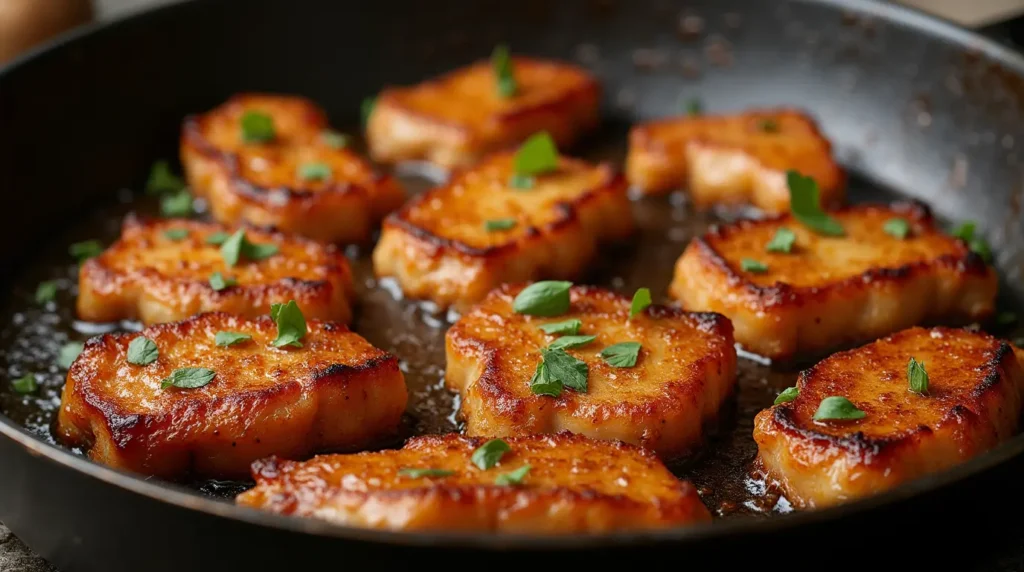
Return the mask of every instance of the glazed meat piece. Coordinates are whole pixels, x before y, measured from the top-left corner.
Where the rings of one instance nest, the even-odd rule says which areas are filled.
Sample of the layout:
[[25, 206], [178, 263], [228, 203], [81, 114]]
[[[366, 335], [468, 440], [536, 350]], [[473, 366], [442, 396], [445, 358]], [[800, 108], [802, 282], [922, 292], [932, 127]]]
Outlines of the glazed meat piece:
[[[859, 348], [832, 355], [800, 375], [795, 398], [760, 412], [755, 421], [754, 438], [758, 445], [760, 460], [769, 477], [778, 483], [797, 507], [822, 507], [881, 492], [924, 475], [952, 467], [987, 450], [1016, 434], [1021, 408], [1021, 392], [1024, 388], [1024, 373], [1010, 345], [983, 333], [951, 328], [912, 328]], [[835, 405], [836, 397], [848, 400], [854, 407]], [[921, 392], [921, 370], [926, 374], [927, 383]], [[909, 366], [911, 358], [924, 369]]]
[[[719, 227], [692, 241], [678, 261], [669, 293], [688, 310], [720, 312], [732, 319], [737, 341], [750, 351], [775, 359], [786, 359], [801, 354], [817, 354], [846, 345], [859, 343], [928, 321], [967, 323], [987, 318], [994, 310], [997, 282], [996, 273], [961, 240], [941, 233], [926, 206], [916, 203], [902, 203], [891, 205], [859, 205], [831, 212], [829, 216], [843, 228], [843, 236], [821, 235], [789, 215], [758, 221], [744, 221]], [[791, 237], [789, 252], [769, 244], [782, 242], [780, 238]], [[907, 232], [893, 234], [893, 223]]]
[[431, 300], [442, 308], [454, 305], [458, 309], [464, 309], [503, 283], [549, 278], [570, 279], [580, 275], [598, 254], [599, 245], [629, 236], [633, 229], [632, 213], [624, 182], [610, 167], [562, 157], [557, 159], [557, 170], [534, 177], [529, 189], [514, 187], [515, 154], [499, 153], [473, 168], [457, 174], [451, 181], [416, 197], [385, 220], [382, 235], [372, 256], [377, 277], [393, 277], [407, 297]]
[[80, 268], [77, 312], [80, 319], [97, 322], [137, 319], [147, 324], [180, 320], [201, 312], [222, 311], [253, 317], [269, 313], [271, 304], [296, 300], [308, 317], [347, 323], [351, 318], [354, 293], [350, 268], [345, 255], [333, 247], [292, 236], [246, 229], [233, 229], [216, 224], [174, 219], [145, 220], [131, 216], [123, 222], [121, 238], [99, 256], [87, 260]]
[[222, 105], [204, 114], [188, 117], [184, 123], [181, 140], [181, 157], [189, 185], [195, 195], [206, 198], [215, 219], [229, 225], [243, 224], [274, 229], [332, 243], [356, 243], [368, 240], [378, 221], [404, 201], [404, 192], [394, 179], [378, 174], [367, 161], [346, 146], [343, 136], [330, 130], [325, 113], [308, 99], [292, 96], [248, 93], [235, 96]]
[[[248, 319], [221, 313], [206, 313], [181, 322], [151, 326], [138, 333], [108, 334], [91, 339], [68, 372], [55, 433], [68, 445], [85, 449], [93, 460], [118, 468], [169, 479], [193, 477], [244, 478], [252, 461], [273, 454], [296, 458], [321, 450], [357, 450], [394, 437], [408, 397], [397, 358], [377, 349], [342, 325], [315, 321], [296, 325], [294, 311], [283, 310], [288, 326], [276, 326], [271, 318]], [[300, 346], [280, 344], [292, 333]]]
[[560, 147], [567, 147], [598, 123], [600, 85], [583, 69], [564, 63], [515, 56], [508, 63], [512, 82], [503, 84], [494, 62], [480, 61], [432, 80], [408, 87], [390, 87], [380, 93], [368, 121], [366, 134], [371, 156], [374, 160], [387, 163], [411, 160], [427, 160], [445, 168], [470, 166], [487, 154], [513, 146], [539, 131], [549, 131]]
[[[594, 287], [573, 286], [566, 296], [572, 300], [564, 313], [550, 317], [528, 315], [515, 311], [524, 289], [521, 285], [506, 285], [496, 290], [464, 316], [446, 333], [447, 386], [461, 394], [461, 413], [469, 435], [523, 435], [567, 430], [599, 439], [620, 440], [640, 445], [670, 459], [693, 451], [702, 441], [704, 425], [716, 419], [722, 404], [734, 391], [736, 358], [731, 325], [723, 316], [709, 313], [689, 313], [657, 304], [630, 318], [630, 300], [612, 292]], [[578, 343], [558, 348], [572, 339]]]
[[657, 120], [634, 127], [630, 134], [626, 171], [630, 185], [647, 194], [658, 194], [685, 187], [691, 200], [699, 209], [718, 204], [733, 205], [753, 205], [769, 213], [783, 213], [789, 210], [789, 194], [786, 183], [786, 171], [795, 170], [815, 179], [821, 188], [822, 205], [839, 206], [844, 200], [845, 174], [833, 158], [830, 143], [819, 131], [813, 119], [797, 110], [779, 109], [775, 110], [755, 110], [733, 115], [700, 115]]
[[625, 444], [590, 440], [581, 436], [566, 434], [508, 438], [508, 448], [496, 466], [483, 470], [473, 460], [473, 453], [488, 440], [452, 434], [411, 438], [403, 449], [345, 455], [325, 455], [300, 463], [273, 458], [253, 464], [256, 487], [238, 496], [237, 503], [279, 513], [320, 518], [343, 525], [375, 529], [463, 531], [509, 533], [571, 533], [676, 527], [711, 520], [691, 483], [677, 480], [651, 453]]

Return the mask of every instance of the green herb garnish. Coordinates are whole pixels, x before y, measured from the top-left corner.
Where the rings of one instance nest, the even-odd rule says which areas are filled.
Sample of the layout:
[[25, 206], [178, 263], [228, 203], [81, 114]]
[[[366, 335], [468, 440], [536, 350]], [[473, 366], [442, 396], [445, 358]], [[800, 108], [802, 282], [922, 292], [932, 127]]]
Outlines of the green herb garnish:
[[69, 247], [68, 253], [80, 263], [90, 258], [100, 255], [103, 251], [103, 245], [97, 240], [88, 240], [80, 242], [74, 243]]
[[328, 164], [321, 162], [311, 162], [301, 164], [298, 170], [298, 176], [301, 180], [306, 181], [316, 180], [321, 181], [329, 179], [332, 174], [331, 168]]
[[976, 233], [976, 223], [972, 221], [965, 221], [957, 226], [953, 231], [952, 235], [966, 242], [970, 250], [980, 256], [987, 262], [992, 261], [992, 254], [990, 246], [987, 242], [981, 235]]
[[501, 439], [491, 439], [478, 448], [472, 453], [471, 460], [480, 470], [487, 470], [494, 467], [500, 460], [511, 448], [507, 442]]
[[216, 375], [214, 371], [206, 368], [180, 368], [173, 371], [171, 375], [163, 379], [161, 383], [161, 388], [166, 389], [173, 386], [178, 388], [189, 389], [200, 388], [210, 383]]
[[557, 335], [573, 335], [577, 334], [582, 325], [581, 319], [569, 319], [559, 322], [555, 322], [538, 326], [541, 330], [548, 334]]
[[163, 236], [169, 240], [176, 242], [184, 239], [189, 236], [189, 231], [184, 228], [171, 228], [163, 231]]
[[278, 336], [271, 344], [276, 347], [291, 346], [302, 347], [301, 339], [307, 334], [307, 327], [305, 319], [295, 300], [291, 300], [285, 304], [271, 304], [271, 316], [278, 328]]
[[34, 393], [38, 388], [38, 382], [33, 374], [29, 373], [19, 378], [12, 380], [11, 384], [16, 393], [23, 394]]
[[634, 367], [638, 360], [638, 355], [642, 345], [638, 342], [631, 341], [629, 342], [621, 342], [607, 347], [602, 350], [600, 355], [608, 365], [615, 367], [624, 368]]
[[540, 361], [530, 382], [531, 391], [536, 395], [555, 397], [559, 397], [562, 393], [563, 385], [560, 381], [551, 377], [544, 361]]
[[84, 349], [84, 343], [80, 342], [67, 342], [60, 350], [57, 361], [58, 365], [65, 370], [70, 368], [73, 363]]
[[244, 230], [238, 230], [225, 241], [221, 246], [221, 253], [225, 263], [229, 266], [235, 266], [242, 257], [256, 261], [264, 259], [277, 253], [279, 248], [275, 245], [270, 243], [258, 244], [250, 243], [247, 239]]
[[205, 239], [206, 244], [214, 245], [218, 246], [224, 244], [230, 237], [231, 239], [231, 234], [223, 231], [217, 231], [207, 236], [206, 241]]
[[172, 193], [180, 191], [186, 186], [183, 180], [171, 171], [168, 161], [161, 160], [155, 162], [152, 166], [145, 187], [145, 192], [149, 195], [157, 195], [165, 193]]
[[495, 480], [495, 484], [501, 486], [508, 486], [521, 484], [526, 475], [531, 471], [531, 465], [524, 465], [518, 469], [505, 473], [499, 474]]
[[536, 180], [531, 176], [519, 174], [514, 174], [510, 178], [508, 183], [511, 188], [522, 190], [528, 190], [534, 188]]
[[523, 289], [516, 297], [513, 303], [514, 312], [521, 314], [550, 317], [566, 313], [570, 306], [570, 289], [573, 283], [566, 281], [540, 281], [532, 284]]
[[508, 218], [503, 219], [494, 219], [485, 221], [484, 226], [485, 230], [489, 232], [510, 230], [515, 227], [517, 223], [516, 219]]
[[548, 132], [542, 131], [531, 136], [521, 145], [514, 158], [514, 170], [517, 175], [530, 176], [537, 176], [557, 170], [558, 166], [558, 150], [552, 137]]
[[227, 331], [220, 331], [215, 334], [215, 342], [217, 346], [224, 347], [232, 346], [252, 339], [252, 335], [244, 333]]
[[376, 105], [376, 97], [367, 97], [362, 100], [360, 107], [360, 113], [362, 124], [367, 125], [374, 110]]
[[697, 98], [691, 98], [685, 102], [684, 108], [688, 116], [698, 116], [702, 115], [703, 111], [703, 106], [701, 101]]
[[789, 387], [784, 390], [778, 395], [774, 401], [775, 406], [776, 405], [793, 401], [798, 397], [799, 391], [798, 387], [792, 386], [794, 387]]
[[597, 336], [591, 335], [568, 335], [558, 338], [547, 347], [554, 349], [568, 349], [581, 347], [587, 345], [595, 340]]
[[910, 224], [905, 219], [899, 218], [893, 218], [886, 221], [883, 225], [883, 231], [887, 234], [895, 238], [902, 240], [908, 236], [910, 231]]
[[562, 385], [584, 394], [587, 389], [588, 367], [586, 363], [570, 355], [562, 349], [556, 348], [542, 348], [541, 353], [549, 378], [558, 380]]
[[349, 143], [349, 140], [347, 136], [341, 133], [329, 129], [321, 132], [321, 141], [329, 147], [336, 149], [341, 149], [347, 147]]
[[631, 302], [630, 315], [630, 319], [641, 313], [652, 304], [652, 300], [649, 288], [639, 288], [634, 294]]
[[770, 118], [761, 119], [758, 123], [758, 129], [766, 133], [775, 133], [779, 132], [780, 128], [779, 123], [774, 119]]
[[768, 271], [768, 266], [760, 261], [746, 258], [741, 260], [741, 270], [746, 272], [757, 273], [764, 273]]
[[245, 143], [262, 143], [272, 141], [275, 137], [275, 128], [273, 118], [265, 113], [251, 110], [245, 112], [240, 119], [242, 138]]
[[818, 185], [813, 178], [804, 176], [790, 169], [787, 173], [787, 182], [790, 193], [790, 208], [793, 215], [796, 219], [809, 228], [820, 234], [828, 236], [844, 236], [845, 232], [841, 224], [823, 211], [820, 204], [820, 193]]
[[778, 228], [773, 237], [766, 246], [766, 251], [770, 252], [787, 253], [791, 253], [796, 240], [796, 234], [791, 230], [785, 227]]
[[929, 379], [924, 364], [911, 357], [908, 363], [907, 373], [910, 391], [923, 395], [927, 395], [928, 391]]
[[516, 95], [518, 87], [515, 77], [511, 57], [507, 45], [499, 45], [494, 48], [491, 58], [491, 62], [496, 82], [496, 88], [499, 95], [503, 98], [510, 98]]
[[398, 471], [399, 475], [412, 478], [437, 477], [446, 477], [454, 475], [454, 471], [450, 470], [430, 468], [423, 469], [419, 468], [403, 468]]
[[51, 301], [55, 298], [58, 288], [56, 281], [44, 281], [38, 284], [35, 294], [35, 301], [40, 304], [44, 304], [47, 302]]
[[144, 366], [156, 361], [159, 355], [158, 347], [154, 341], [144, 336], [140, 336], [133, 339], [128, 346], [126, 360], [130, 363], [134, 365]]
[[855, 420], [864, 418], [866, 413], [860, 410], [846, 398], [841, 396], [831, 396], [822, 400], [813, 416], [813, 420], [819, 421], [824, 420]]
[[209, 279], [209, 286], [215, 291], [220, 291], [232, 286], [237, 285], [237, 281], [231, 277], [225, 277], [219, 272], [214, 272]]
[[160, 205], [161, 215], [165, 217], [185, 217], [190, 216], [193, 212], [193, 198], [187, 190], [182, 190], [177, 192], [165, 194], [160, 198]]

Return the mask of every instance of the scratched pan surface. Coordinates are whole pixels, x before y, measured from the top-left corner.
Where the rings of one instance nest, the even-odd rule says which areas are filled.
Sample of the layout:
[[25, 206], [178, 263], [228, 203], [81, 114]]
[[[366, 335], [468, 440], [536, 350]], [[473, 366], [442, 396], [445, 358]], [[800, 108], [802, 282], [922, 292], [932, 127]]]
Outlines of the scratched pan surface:
[[[89, 238], [112, 241], [127, 211], [152, 212], [155, 205], [137, 192], [153, 159], [175, 155], [178, 122], [187, 113], [208, 109], [236, 91], [261, 90], [301, 93], [325, 105], [338, 127], [355, 125], [360, 100], [388, 84], [412, 83], [486, 55], [497, 42], [508, 42], [516, 52], [574, 60], [597, 74], [605, 84], [604, 126], [569, 154], [621, 163], [627, 126], [639, 120], [678, 113], [689, 99], [700, 99], [707, 111], [737, 110], [751, 106], [794, 105], [814, 113], [852, 174], [850, 195], [855, 202], [911, 196], [925, 201], [946, 221], [978, 220], [998, 255], [1005, 308], [1021, 308], [1024, 247], [1020, 208], [1024, 185], [1024, 59], [963, 31], [897, 8], [859, 1], [771, 2], [760, 0], [667, 1], [453, 2], [375, 1], [372, 5], [320, 2], [210, 0], [176, 5], [77, 35], [0, 72], [0, 178], [11, 214], [0, 227], [0, 434], [0, 519], [63, 570], [226, 569], [217, 556], [227, 546], [274, 547], [270, 550], [234, 550], [229, 568], [258, 569], [325, 561], [343, 550], [347, 562], [447, 558], [500, 549], [503, 559], [536, 558], [536, 551], [560, 550], [576, 559], [650, 556], [669, 550], [729, 559], [759, 552], [789, 533], [805, 538], [867, 528], [883, 539], [905, 518], [924, 519], [936, 505], [983, 506], [989, 485], [1024, 448], [1024, 436], [954, 471], [921, 480], [887, 495], [835, 509], [799, 514], [748, 471], [756, 450], [750, 437], [753, 415], [794, 379], [795, 371], [742, 359], [739, 396], [701, 454], [672, 468], [695, 482], [718, 520], [708, 526], [653, 533], [561, 538], [375, 533], [244, 510], [227, 502], [248, 483], [205, 482], [173, 486], [107, 470], [54, 443], [50, 428], [64, 376], [54, 359], [62, 343], [133, 324], [91, 325], [74, 320], [75, 267], [65, 254], [68, 243]], [[366, 251], [350, 250], [362, 298], [354, 329], [402, 359], [411, 393], [406, 435], [458, 430], [457, 402], [443, 387], [443, 336], [448, 317], [394, 296], [393, 289], [373, 281]], [[689, 239], [729, 214], [696, 214], [679, 198], [637, 200], [633, 209], [642, 230], [635, 239], [609, 249], [586, 280], [628, 293], [645, 285], [663, 299], [675, 259]], [[16, 396], [5, 381], [32, 371], [44, 385], [36, 396]], [[31, 300], [36, 283], [49, 278], [62, 284], [56, 303], [41, 307]], [[411, 193], [431, 184], [423, 171], [402, 171]]]

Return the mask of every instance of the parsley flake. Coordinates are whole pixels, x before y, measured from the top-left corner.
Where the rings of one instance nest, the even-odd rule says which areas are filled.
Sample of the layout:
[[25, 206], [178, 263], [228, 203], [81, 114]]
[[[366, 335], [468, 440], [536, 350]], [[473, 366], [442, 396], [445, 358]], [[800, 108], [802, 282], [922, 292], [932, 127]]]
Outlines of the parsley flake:
[[845, 236], [845, 231], [841, 224], [822, 210], [820, 203], [820, 191], [817, 183], [812, 177], [806, 177], [795, 171], [791, 170], [787, 172], [787, 182], [790, 193], [790, 208], [794, 217], [804, 225], [820, 234], [828, 236]]

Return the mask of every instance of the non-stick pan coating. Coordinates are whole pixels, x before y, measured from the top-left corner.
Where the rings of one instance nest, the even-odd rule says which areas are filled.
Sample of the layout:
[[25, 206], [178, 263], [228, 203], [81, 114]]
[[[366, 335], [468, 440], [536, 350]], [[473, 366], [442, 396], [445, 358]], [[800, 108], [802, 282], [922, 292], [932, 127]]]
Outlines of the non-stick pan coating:
[[[576, 60], [597, 72], [605, 84], [605, 128], [577, 150], [580, 155], [618, 157], [628, 124], [637, 120], [678, 113], [686, 101], [699, 98], [707, 110], [722, 111], [754, 106], [789, 105], [806, 108], [818, 117], [854, 176], [854, 200], [888, 198], [891, 190], [926, 201], [946, 220], [979, 220], [998, 254], [1008, 306], [1021, 298], [1022, 234], [1019, 209], [1024, 182], [1016, 146], [1024, 136], [1022, 60], [966, 33], [892, 7], [859, 2], [657, 1], [400, 2], [395, 0], [366, 3], [207, 0], [156, 11], [71, 40], [0, 74], [0, 177], [12, 215], [0, 229], [0, 253], [11, 304], [26, 304], [26, 271], [56, 251], [97, 212], [117, 210], [117, 189], [138, 187], [154, 157], [174, 156], [179, 121], [185, 114], [211, 107], [238, 90], [297, 92], [323, 103], [338, 126], [356, 125], [359, 101], [387, 84], [414, 82], [488, 54], [495, 43], [506, 41], [518, 52]], [[0, 516], [27, 542], [64, 569], [223, 569], [227, 551], [233, 564], [266, 567], [279, 563], [331, 562], [331, 558], [428, 558], [443, 547], [508, 548], [587, 548], [573, 558], [598, 557], [617, 547], [643, 545], [645, 556], [679, 548], [720, 557], [765, 551], [787, 533], [810, 539], [866, 528], [881, 539], [907, 519], [928, 519], [929, 507], [975, 496], [957, 511], [978, 511], [992, 485], [981, 479], [920, 498], [921, 493], [1012, 457], [1024, 447], [1020, 438], [974, 463], [884, 496], [840, 509], [760, 520], [732, 519], [704, 528], [602, 539], [513, 539], [492, 537], [376, 534], [262, 514], [110, 472], [19, 432], [18, 442], [0, 438]], [[665, 248], [680, 251], [694, 227], [709, 222], [684, 208], [650, 200], [638, 204], [638, 216], [681, 229], [665, 239]], [[618, 252], [633, 268], [664, 258], [636, 246]], [[639, 277], [604, 272], [605, 279], [627, 291]], [[27, 420], [7, 393], [0, 401], [23, 425]], [[749, 460], [750, 448], [736, 453], [737, 471]], [[738, 551], [725, 544], [742, 538], [748, 549]], [[410, 305], [411, 320], [425, 319]], [[644, 284], [662, 292], [666, 283]]]

